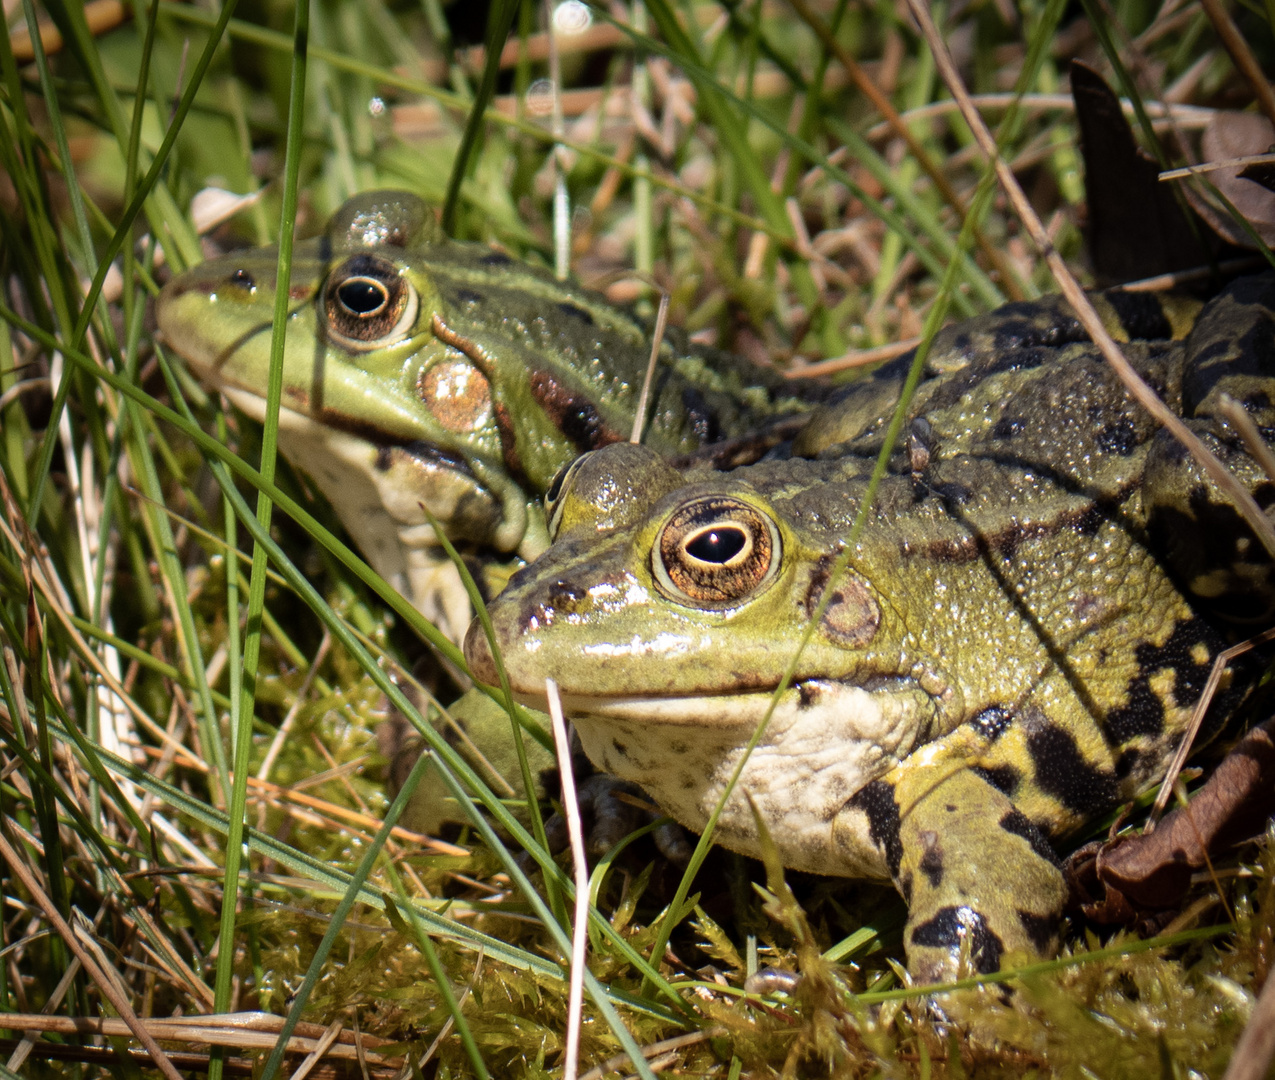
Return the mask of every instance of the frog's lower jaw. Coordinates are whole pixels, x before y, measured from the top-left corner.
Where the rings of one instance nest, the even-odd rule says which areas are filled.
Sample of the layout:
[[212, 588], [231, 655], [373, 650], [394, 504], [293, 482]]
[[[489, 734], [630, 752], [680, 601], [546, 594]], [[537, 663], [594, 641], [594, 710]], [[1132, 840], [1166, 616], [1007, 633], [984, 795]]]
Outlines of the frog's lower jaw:
[[[279, 447], [294, 466], [313, 479], [372, 568], [452, 641], [461, 643], [473, 613], [460, 573], [445, 553], [421, 508], [425, 505], [437, 519], [456, 526], [458, 533], [488, 536], [490, 545], [515, 551], [524, 559], [534, 557], [545, 546], [539, 530], [530, 527], [525, 505], [509, 511], [466, 471], [465, 463], [446, 460], [424, 448], [383, 447], [288, 408], [279, 409]], [[220, 389], [238, 409], [259, 422], [264, 419], [264, 400], [255, 393], [224, 385]]]
[[[332, 506], [354, 542], [372, 568], [453, 641], [461, 640], [473, 613], [458, 571], [437, 544], [431, 526], [395, 520], [387, 511], [378, 480], [382, 471], [376, 468], [377, 448], [365, 439], [333, 430], [291, 409], [279, 409], [279, 445], [291, 463], [312, 478]], [[259, 421], [264, 417], [264, 401], [257, 395], [224, 386], [223, 392], [239, 410]]]
[[[831, 875], [887, 879], [890, 872], [863, 813], [846, 808], [854, 794], [875, 778], [890, 771], [916, 744], [918, 732], [930, 734], [936, 715], [932, 698], [917, 689], [877, 694], [852, 685], [816, 679], [789, 690], [779, 698], [760, 741], [750, 755], [718, 821], [714, 838], [727, 847], [754, 856], [762, 854], [749, 798], [766, 824], [786, 866]], [[730, 696], [604, 700], [568, 695], [563, 705], [574, 721], [586, 753], [600, 769], [643, 786], [666, 811], [687, 827], [701, 832], [720, 799], [755, 730], [771, 708], [772, 694], [755, 693]], [[664, 738], [652, 738], [650, 728], [657, 724], [664, 728]]]

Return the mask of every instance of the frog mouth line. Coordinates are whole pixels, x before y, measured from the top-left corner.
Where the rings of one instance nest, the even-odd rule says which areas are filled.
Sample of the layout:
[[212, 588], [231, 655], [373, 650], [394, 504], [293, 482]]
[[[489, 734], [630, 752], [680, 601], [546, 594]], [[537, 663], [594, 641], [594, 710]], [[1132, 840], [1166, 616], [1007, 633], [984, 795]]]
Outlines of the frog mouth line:
[[[766, 716], [774, 696], [774, 688], [734, 694], [705, 693], [701, 695], [604, 697], [583, 694], [561, 693], [564, 714], [569, 718], [602, 717], [678, 726], [703, 726], [706, 721], [720, 727], [738, 727], [751, 730]], [[839, 685], [825, 682], [788, 687], [780, 696], [774, 710], [775, 714], [799, 710], [816, 700], [818, 695], [811, 696], [809, 689], [812, 685], [830, 686]], [[543, 711], [547, 710], [547, 700], [544, 694], [515, 691], [515, 696], [520, 703]]]
[[[319, 437], [324, 431], [334, 430], [358, 439], [375, 449], [382, 458], [394, 449], [402, 450], [415, 457], [449, 469], [479, 484], [475, 471], [463, 457], [432, 442], [389, 435], [375, 426], [330, 410], [317, 417], [288, 403], [280, 403], [280, 424], [290, 429], [312, 431]], [[236, 407], [259, 423], [264, 423], [266, 400], [254, 390], [226, 383], [220, 388]]]

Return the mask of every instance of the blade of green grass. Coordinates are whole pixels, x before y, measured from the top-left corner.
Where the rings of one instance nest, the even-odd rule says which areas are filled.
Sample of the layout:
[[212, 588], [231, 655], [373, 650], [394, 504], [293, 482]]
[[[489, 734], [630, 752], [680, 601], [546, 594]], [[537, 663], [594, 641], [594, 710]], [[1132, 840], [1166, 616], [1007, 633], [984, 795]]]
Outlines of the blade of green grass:
[[[113, 260], [130, 237], [133, 223], [157, 182], [222, 36], [238, 0], [226, 0], [213, 31], [195, 66], [189, 86], [183, 94], [163, 141], [137, 191], [123, 213], [114, 234], [108, 243], [93, 277], [68, 342], [59, 343], [59, 349], [67, 345], [76, 352], [82, 348], [92, 314]], [[32, 491], [28, 507], [28, 520], [36, 522], [56, 442], [56, 432], [70, 383], [64, 383], [58, 390], [31, 482]], [[83, 21], [83, 13], [71, 5], [72, 23], [78, 35]], [[13, 62], [7, 43], [3, 48], [6, 67]], [[114, 95], [106, 93], [103, 100], [114, 101]], [[97, 55], [90, 47], [87, 53], [95, 59]], [[85, 25], [82, 34], [89, 36]], [[89, 64], [96, 70], [101, 65]]]
[[[263, 612], [269, 555], [265, 545], [255, 542], [253, 550], [242, 657], [239, 662], [241, 692], [235, 697], [231, 715], [232, 754], [233, 758], [225, 868], [214, 993], [215, 1011], [229, 1010], [234, 970], [236, 928], [254, 708], [259, 666]], [[290, 285], [305, 107], [305, 95], [311, 0], [297, 0], [294, 9], [294, 49], [292, 58], [279, 247], [269, 369], [259, 471], [265, 484], [274, 484], [285, 345], [291, 295]], [[274, 505], [268, 492], [258, 490], [256, 519], [262, 531], [268, 532]], [[287, 1038], [284, 1034], [267, 1062], [265, 1080], [270, 1080], [279, 1064]], [[221, 1080], [225, 1056], [214, 1051], [209, 1070], [209, 1080]], [[293, 1008], [283, 1028], [289, 1032], [299, 1017], [299, 1009]], [[229, 611], [229, 618], [238, 620], [238, 609]]]
[[508, 36], [521, 0], [494, 0], [488, 12], [486, 39], [486, 58], [483, 73], [468, 115], [459, 148], [454, 159], [442, 211], [441, 226], [445, 234], [454, 235], [461, 185], [471, 172], [475, 152], [479, 146], [489, 104], [494, 96], [503, 46]]
[[[361, 858], [339, 903], [331, 916], [323, 938], [315, 950], [301, 985], [292, 996], [291, 1004], [274, 1046], [261, 1071], [259, 1080], [273, 1080], [281, 1064], [289, 1038], [299, 1021], [313, 991], [323, 973], [323, 967], [349, 914], [353, 908], [394, 827], [415, 790], [425, 769], [433, 763], [432, 755], [421, 754], [384, 817], [382, 824]], [[232, 815], [230, 822], [232, 836], [235, 831], [235, 820]], [[300, 33], [302, 21], [298, 16], [298, 28]]]
[[[532, 952], [524, 950], [438, 914], [420, 901], [410, 902], [411, 910], [428, 928], [430, 933], [520, 970], [565, 985], [566, 979], [560, 966]], [[229, 831], [228, 816], [173, 784], [160, 780], [146, 770], [106, 750], [97, 751], [105, 767], [156, 797], [160, 802], [206, 828], [224, 835]], [[245, 831], [245, 841], [254, 852], [319, 885], [335, 896], [343, 896], [353, 879], [349, 873], [254, 828]], [[677, 1014], [624, 992], [614, 990], [610, 996], [618, 1003], [665, 1021], [678, 1021]], [[380, 911], [388, 904], [397, 904], [403, 918], [410, 914], [394, 895], [364, 883], [357, 892], [358, 901]], [[50, 722], [50, 732], [64, 742], [70, 739], [68, 731], [59, 720]], [[681, 1003], [675, 993], [671, 1000]]]
[[[569, 957], [572, 952], [570, 938], [539, 896], [518, 864], [501, 843], [488, 822], [466, 798], [463, 790], [449, 771], [443, 770], [441, 775], [452, 794], [465, 808], [475, 829], [481, 834], [491, 850], [498, 854], [506, 872], [538, 916], [542, 924], [550, 933], [562, 956]], [[654, 1076], [627, 1028], [616, 1012], [605, 990], [592, 973], [587, 970], [583, 974], [587, 991], [621, 1045], [630, 1056], [638, 1075], [650, 1080], [654, 1080]]]
[[[467, 1056], [480, 1080], [486, 1080], [490, 1075], [454, 992], [449, 978], [431, 938], [406, 894], [401, 878], [391, 860], [385, 866], [399, 906], [387, 905], [385, 909], [387, 916], [405, 938], [414, 939], [429, 968], [431, 976], [453, 1021]], [[407, 913], [406, 923], [402, 917], [401, 910]], [[425, 761], [429, 755], [423, 754], [420, 760]]]
[[[763, 111], [738, 97], [715, 81], [707, 70], [697, 66], [696, 61], [648, 38], [642, 41], [644, 47], [669, 59], [697, 79], [697, 85], [708, 86], [708, 96], [723, 99], [766, 126], [792, 150], [831, 178], [846, 186], [856, 199], [861, 200], [873, 215], [885, 222], [888, 227], [904, 236], [924, 267], [939, 278], [944, 272], [944, 260], [955, 256], [955, 246], [945, 230], [940, 229], [930, 238], [938, 252], [932, 252], [909, 230], [906, 218], [888, 205], [868, 193], [844, 170], [828, 161], [827, 156], [776, 122]], [[962, 268], [969, 283], [988, 307], [995, 307], [1004, 302], [1004, 296], [979, 267], [966, 256]], [[638, 36], [632, 28], [615, 20], [605, 10], [594, 8], [597, 14], [636, 41]], [[791, 229], [784, 215], [785, 230], [775, 229], [767, 218], [765, 231], [778, 241], [791, 240]], [[976, 310], [967, 297], [959, 291], [953, 300], [964, 314], [974, 314]], [[901, 189], [892, 193], [900, 195]]]
[[[97, 378], [179, 429], [206, 454], [223, 493], [233, 504], [237, 516], [256, 541], [264, 545], [284, 578], [327, 627], [394, 706], [408, 719], [438, 756], [441, 764], [461, 779], [503, 827], [536, 859], [545, 875], [554, 875], [562, 888], [570, 890], [570, 882], [549, 856], [440, 734], [420, 716], [419, 711], [318, 594], [306, 576], [291, 563], [260, 524], [221, 467], [225, 466], [270, 496], [273, 502], [296, 520], [319, 543], [326, 547], [440, 651], [449, 651], [463, 670], [465, 661], [458, 650], [377, 575], [283, 491], [263, 480], [259, 473], [218, 441], [206, 435], [190, 417], [181, 415], [133, 385], [96, 366], [90, 358], [69, 350], [66, 357], [76, 364], [92, 371]], [[604, 918], [596, 917], [600, 932], [678, 1007], [685, 1007], [679, 997], [622, 936], [616, 934]], [[50, 336], [0, 304], [0, 317], [41, 341], [52, 341]], [[170, 386], [177, 394], [177, 384], [160, 351], [157, 355]]]

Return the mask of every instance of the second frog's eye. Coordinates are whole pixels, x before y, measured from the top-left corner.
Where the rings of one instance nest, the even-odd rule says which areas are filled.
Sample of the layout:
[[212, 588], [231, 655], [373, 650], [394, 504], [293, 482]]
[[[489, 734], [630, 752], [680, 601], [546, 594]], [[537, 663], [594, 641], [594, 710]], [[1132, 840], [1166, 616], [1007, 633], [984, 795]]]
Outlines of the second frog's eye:
[[323, 295], [324, 313], [328, 337], [351, 350], [366, 351], [390, 345], [407, 336], [415, 323], [419, 307], [418, 294], [410, 281], [401, 275], [397, 266], [389, 260], [373, 255], [357, 255], [340, 264], [329, 276]]
[[662, 528], [652, 553], [652, 567], [658, 583], [675, 600], [710, 606], [722, 606], [741, 601], [755, 594], [773, 579], [780, 561], [781, 549], [779, 531], [770, 517], [744, 501], [727, 496], [706, 496], [682, 505]]

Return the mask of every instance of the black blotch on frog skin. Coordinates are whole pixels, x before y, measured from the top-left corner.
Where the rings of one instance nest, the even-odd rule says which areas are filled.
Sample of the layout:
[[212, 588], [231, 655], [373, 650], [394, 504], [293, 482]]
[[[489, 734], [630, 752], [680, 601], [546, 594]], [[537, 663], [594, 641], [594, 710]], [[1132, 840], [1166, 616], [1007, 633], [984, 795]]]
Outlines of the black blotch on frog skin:
[[1106, 425], [1098, 431], [1096, 438], [1097, 445], [1103, 452], [1120, 456], [1128, 456], [1138, 447], [1138, 435], [1132, 420], [1125, 417]]
[[[1232, 323], [1251, 322], [1248, 330], [1237, 338], [1228, 332], [1223, 332], [1200, 350], [1184, 374], [1182, 391], [1185, 408], [1193, 412], [1220, 379], [1236, 375], [1263, 377], [1270, 373], [1270, 358], [1275, 349], [1275, 323], [1268, 312], [1235, 311], [1233, 306], [1230, 312]], [[1239, 295], [1244, 290], [1232, 288], [1227, 290], [1241, 306], [1256, 299]], [[1207, 327], [1215, 334], [1220, 333], [1216, 317]], [[1269, 278], [1246, 279], [1265, 282], [1265, 290], [1270, 290]]]
[[491, 251], [481, 256], [478, 261], [481, 265], [494, 266], [507, 266], [513, 264], [514, 260], [509, 256], [503, 253], [495, 251]]
[[932, 888], [938, 888], [942, 883], [944, 872], [944, 863], [942, 847], [939, 843], [937, 834], [927, 831], [922, 833], [921, 837], [925, 850], [919, 862], [919, 869], [924, 872]]
[[1099, 530], [1109, 519], [1109, 512], [1104, 506], [1094, 504], [1074, 518], [1071, 524], [1073, 531], [1080, 535], [1090, 537], [1095, 536]]
[[998, 373], [1033, 369], [1055, 358], [1056, 354], [1052, 348], [1037, 344], [1021, 344], [1016, 346], [1006, 346], [1003, 350], [998, 349], [986, 364], [969, 373], [970, 382]]
[[1013, 438], [1023, 433], [1027, 428], [1027, 423], [1025, 419], [1020, 417], [1004, 417], [993, 426], [992, 436], [997, 439], [1005, 440]]
[[462, 303], [478, 303], [485, 300], [484, 295], [474, 290], [466, 288], [458, 288], [454, 295], [456, 300]]
[[594, 325], [595, 320], [587, 310], [565, 301], [559, 302], [557, 306], [560, 312], [586, 325]]
[[612, 747], [620, 757], [627, 759], [628, 755], [627, 745], [614, 738], [612, 740]]
[[998, 935], [990, 928], [982, 915], [968, 907], [949, 906], [941, 909], [929, 920], [913, 928], [911, 938], [913, 945], [958, 950], [966, 933], [970, 936], [970, 957], [976, 971], [981, 974], [990, 974], [999, 970], [1004, 946]]
[[913, 887], [913, 874], [909, 871], [904, 873], [898, 884], [899, 891], [907, 906], [911, 906]]
[[932, 490], [950, 507], [958, 507], [964, 505], [971, 499], [973, 492], [968, 486], [954, 482], [936, 484]]
[[1121, 753], [1116, 761], [1114, 769], [1116, 777], [1121, 780], [1126, 779], [1132, 772], [1141, 757], [1141, 752], [1135, 748], [1128, 748]]
[[993, 787], [1010, 797], [1015, 796], [1022, 779], [1022, 775], [1019, 769], [1009, 764], [987, 767], [981, 766], [972, 766], [970, 770], [980, 777]]
[[[1022, 305], [1027, 309], [1028, 317], [1022, 318], [1009, 317], [999, 322], [994, 334], [994, 352], [998, 355], [1042, 345], [1057, 345], [1062, 340], [1071, 340], [1064, 326], [1043, 325], [1031, 317], [1030, 305]], [[998, 315], [1010, 312], [1019, 305], [1013, 304], [1000, 308]]]
[[1044, 723], [1027, 732], [1026, 741], [1035, 768], [1035, 782], [1041, 789], [1058, 800], [1065, 808], [1079, 815], [1090, 817], [1114, 804], [1117, 798], [1117, 789], [1114, 776], [1091, 765], [1084, 757], [1074, 737], [1066, 730], [1053, 723]]
[[[966, 331], [961, 331], [954, 334], [950, 343], [950, 347], [953, 353], [968, 359], [972, 354], [972, 340], [970, 334]], [[914, 355], [915, 350], [911, 350], [904, 356], [909, 358]]]
[[991, 742], [995, 742], [1008, 728], [1013, 721], [1013, 716], [1010, 711], [1001, 705], [992, 705], [985, 708], [973, 717], [969, 723], [978, 729], [979, 733]]
[[[1150, 681], [1159, 672], [1167, 668], [1174, 672], [1173, 697], [1178, 707], [1192, 706], [1202, 693], [1212, 665], [1212, 658], [1220, 646], [1213, 632], [1199, 616], [1177, 622], [1168, 640], [1161, 647], [1145, 641], [1134, 649], [1139, 671], [1126, 686], [1126, 704], [1107, 713], [1105, 730], [1108, 741], [1113, 745], [1123, 744], [1140, 735], [1158, 736], [1163, 730], [1165, 713], [1164, 704], [1150, 687]], [[1209, 655], [1203, 663], [1196, 662], [1191, 653], [1203, 642]]]
[[[1248, 525], [1231, 504], [1210, 499], [1210, 490], [1203, 484], [1196, 484], [1187, 494], [1187, 509], [1157, 504], [1151, 507], [1147, 528], [1157, 549], [1164, 553], [1167, 562], [1190, 582], [1197, 575], [1206, 573], [1211, 569], [1260, 558], [1253, 549], [1260, 549]], [[1224, 617], [1238, 620], [1249, 619], [1265, 610], [1265, 598], [1225, 594], [1205, 598], [1211, 610]], [[1185, 450], [1175, 451], [1176, 440], [1157, 445], [1156, 451], [1168, 467], [1182, 467]], [[1258, 486], [1255, 495], [1267, 500], [1267, 483]], [[1241, 548], [1253, 554], [1241, 558]]]
[[687, 415], [687, 420], [698, 442], [703, 445], [719, 441], [721, 437], [720, 422], [719, 417], [709, 404], [702, 391], [695, 386], [688, 386], [682, 390], [682, 403]]
[[868, 817], [870, 840], [884, 852], [891, 878], [896, 878], [902, 858], [902, 844], [900, 834], [901, 819], [899, 806], [895, 799], [893, 786], [886, 781], [873, 780], [860, 789], [846, 804], [848, 808], [861, 810]]
[[1062, 865], [1056, 853], [1041, 830], [1022, 811], [1012, 807], [999, 821], [1000, 828], [1027, 841], [1033, 852], [1038, 856], [1061, 870]]
[[1020, 922], [1038, 952], [1048, 953], [1058, 933], [1061, 921], [1059, 915], [1055, 914], [1040, 915], [1020, 909], [1016, 912]]
[[567, 581], [557, 580], [546, 590], [546, 603], [555, 608], [565, 608], [574, 607], [587, 596], [586, 590]]
[[1173, 334], [1172, 327], [1157, 297], [1153, 294], [1145, 292], [1131, 292], [1112, 290], [1103, 295], [1115, 313], [1130, 340], [1162, 340], [1171, 338]]
[[422, 464], [441, 467], [463, 476], [474, 478], [474, 474], [468, 463], [461, 457], [450, 454], [425, 441], [416, 440], [401, 446], [383, 445], [379, 447], [374, 465], [378, 472], [387, 472], [401, 453], [410, 456]]
[[582, 395], [572, 393], [546, 371], [531, 371], [529, 384], [532, 395], [554, 424], [582, 453], [621, 440], [622, 436], [609, 429], [594, 403]]

